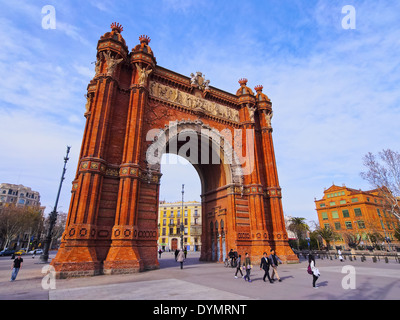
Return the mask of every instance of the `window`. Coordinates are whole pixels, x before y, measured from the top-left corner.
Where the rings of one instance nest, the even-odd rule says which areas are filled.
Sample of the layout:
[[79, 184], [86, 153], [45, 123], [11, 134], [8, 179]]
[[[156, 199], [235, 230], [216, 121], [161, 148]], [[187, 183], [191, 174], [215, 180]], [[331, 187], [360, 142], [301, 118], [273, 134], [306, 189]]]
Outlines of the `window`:
[[364, 221], [360, 220], [358, 221], [357, 222], [359, 230], [360, 229], [365, 229], [365, 225]]
[[340, 230], [341, 228], [340, 222], [335, 222], [335, 228], [336, 230]]
[[350, 221], [346, 221], [345, 223], [346, 229], [352, 229], [352, 223]]
[[166, 223], [166, 219], [163, 219], [163, 224], [165, 227]]
[[166, 234], [166, 228], [162, 228], [162, 235], [165, 236]]
[[346, 200], [340, 200], [340, 204], [346, 204]]
[[335, 204], [335, 202], [333, 200], [331, 203], [330, 201], [330, 206], [334, 206]]
[[352, 197], [351, 202], [355, 203], [353, 202], [358, 202], [358, 198], [353, 198]]
[[330, 229], [330, 224], [324, 224], [324, 228], [326, 229]]
[[339, 218], [338, 211], [332, 211], [331, 215], [332, 213], [332, 219], [338, 219]]
[[321, 207], [325, 207], [326, 206], [325, 203], [321, 203], [320, 206]]
[[349, 212], [346, 208], [345, 210], [342, 210], [343, 218], [347, 218], [350, 217]]
[[361, 209], [359, 208], [354, 208], [355, 217], [356, 216], [362, 216]]
[[326, 212], [322, 212], [321, 214], [322, 220], [328, 220], [328, 213]]
[[381, 214], [379, 209], [377, 209], [378, 216], [381, 217]]

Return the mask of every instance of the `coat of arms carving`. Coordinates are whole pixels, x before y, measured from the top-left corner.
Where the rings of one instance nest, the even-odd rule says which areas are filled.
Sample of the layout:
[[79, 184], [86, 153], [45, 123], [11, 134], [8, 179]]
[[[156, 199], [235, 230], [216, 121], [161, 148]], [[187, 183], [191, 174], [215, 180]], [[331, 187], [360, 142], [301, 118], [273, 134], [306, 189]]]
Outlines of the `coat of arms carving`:
[[210, 80], [205, 80], [205, 75], [202, 74], [202, 72], [197, 71], [196, 74], [191, 73], [191, 85], [200, 89], [201, 90], [208, 90], [209, 88], [209, 86]]

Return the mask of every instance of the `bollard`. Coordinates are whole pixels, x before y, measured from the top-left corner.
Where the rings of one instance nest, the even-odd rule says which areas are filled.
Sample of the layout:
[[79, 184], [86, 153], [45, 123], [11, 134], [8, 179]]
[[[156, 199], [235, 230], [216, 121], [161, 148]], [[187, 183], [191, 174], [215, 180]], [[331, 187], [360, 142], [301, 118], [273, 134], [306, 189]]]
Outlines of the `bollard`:
[[377, 261], [376, 255], [375, 257], [374, 255], [372, 259], [375, 264]]
[[385, 263], [386, 263], [390, 262], [388, 261], [388, 257], [385, 257]]

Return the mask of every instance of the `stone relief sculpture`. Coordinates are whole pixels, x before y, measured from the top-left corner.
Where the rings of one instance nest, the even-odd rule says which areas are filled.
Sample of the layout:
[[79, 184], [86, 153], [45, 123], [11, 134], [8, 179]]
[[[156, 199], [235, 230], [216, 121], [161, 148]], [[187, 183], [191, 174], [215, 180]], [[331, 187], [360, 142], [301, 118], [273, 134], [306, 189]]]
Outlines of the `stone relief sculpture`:
[[116, 58], [111, 56], [111, 51], [106, 51], [108, 52], [102, 52], [102, 54], [105, 59], [107, 63], [107, 76], [113, 76], [115, 69], [119, 63], [123, 61], [123, 58], [117, 59]]
[[264, 112], [264, 115], [266, 122], [268, 128], [271, 128], [271, 121], [273, 116], [273, 112], [270, 113]]
[[254, 121], [254, 116], [256, 109], [256, 107], [255, 106], [251, 107], [248, 103], [247, 108], [249, 112], [250, 119], [253, 123]]
[[147, 80], [148, 76], [152, 73], [152, 70], [147, 68], [146, 66], [146, 69], [141, 68], [137, 63], [135, 65], [139, 72], [139, 85], [145, 85], [147, 84]]
[[239, 122], [239, 111], [201, 98], [195, 96], [184, 92], [177, 89], [166, 86], [161, 84], [157, 82], [151, 81], [149, 86], [150, 90], [150, 95], [160, 99], [172, 102], [186, 107], [197, 111], [201, 111], [207, 114], [218, 117], [224, 118], [231, 121]]

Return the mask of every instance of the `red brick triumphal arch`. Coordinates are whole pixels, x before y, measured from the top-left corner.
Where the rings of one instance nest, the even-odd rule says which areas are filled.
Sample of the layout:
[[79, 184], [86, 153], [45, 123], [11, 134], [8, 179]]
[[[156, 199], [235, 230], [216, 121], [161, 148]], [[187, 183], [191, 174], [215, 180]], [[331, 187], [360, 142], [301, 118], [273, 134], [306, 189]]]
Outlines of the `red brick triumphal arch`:
[[297, 262], [297, 258], [289, 247], [285, 226], [273, 144], [271, 123], [272, 111], [270, 99], [262, 92], [262, 86], [255, 87], [256, 94], [248, 87], [246, 79], [241, 79], [236, 94], [231, 94], [210, 86], [210, 82], [199, 71], [187, 77], [158, 66], [147, 36], [140, 36], [140, 42], [130, 52], [121, 34], [123, 27], [113, 22], [111, 29], [100, 38], [97, 48], [96, 74], [87, 87], [86, 123], [77, 171], [72, 186], [72, 193], [66, 228], [57, 255], [51, 262], [59, 277], [136, 272], [159, 267], [157, 256], [159, 190], [161, 177], [160, 157], [164, 153], [176, 153], [190, 160], [200, 176], [202, 188], [202, 240], [201, 261], [221, 261], [231, 248], [242, 254], [249, 252], [254, 260], [259, 258], [264, 251], [274, 248], [283, 260]]

